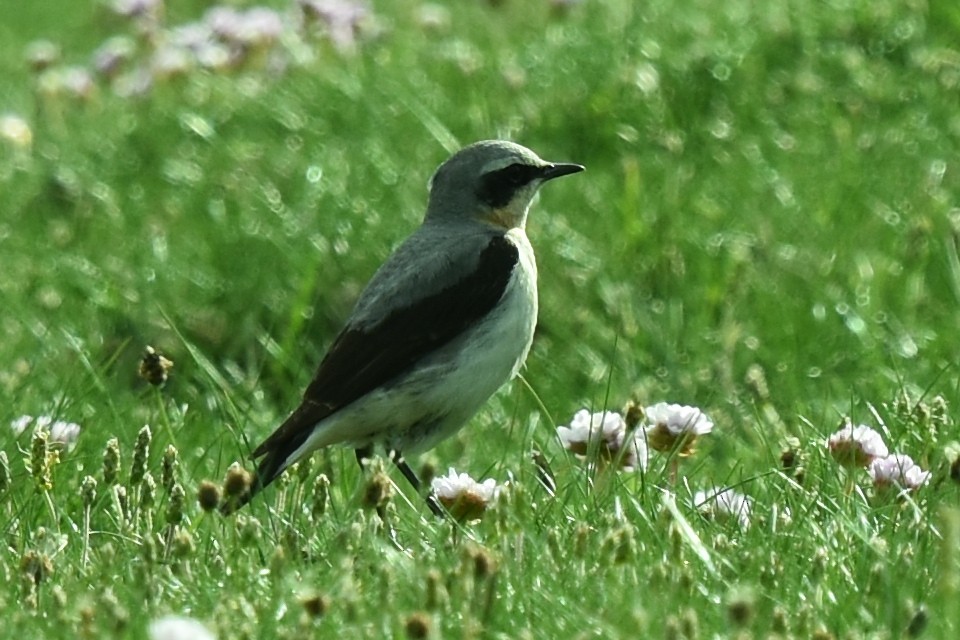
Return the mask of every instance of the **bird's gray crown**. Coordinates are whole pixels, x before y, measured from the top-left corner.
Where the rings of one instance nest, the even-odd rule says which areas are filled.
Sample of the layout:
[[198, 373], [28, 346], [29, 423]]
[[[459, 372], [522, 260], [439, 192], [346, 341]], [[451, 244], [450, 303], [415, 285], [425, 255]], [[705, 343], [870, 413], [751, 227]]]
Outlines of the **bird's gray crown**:
[[485, 140], [468, 145], [457, 152], [439, 166], [430, 181], [431, 190], [444, 189], [458, 181], [475, 182], [484, 174], [504, 168], [513, 164], [518, 164], [541, 167], [547, 164], [532, 151], [513, 142], [501, 140]]
[[488, 140], [472, 144], [455, 153], [437, 169], [430, 182], [430, 203], [428, 207], [427, 218], [475, 217], [492, 208], [506, 205], [515, 192], [491, 193], [488, 177], [504, 171], [512, 172], [516, 191], [541, 177], [542, 171], [550, 165], [530, 150], [512, 142], [500, 140]]

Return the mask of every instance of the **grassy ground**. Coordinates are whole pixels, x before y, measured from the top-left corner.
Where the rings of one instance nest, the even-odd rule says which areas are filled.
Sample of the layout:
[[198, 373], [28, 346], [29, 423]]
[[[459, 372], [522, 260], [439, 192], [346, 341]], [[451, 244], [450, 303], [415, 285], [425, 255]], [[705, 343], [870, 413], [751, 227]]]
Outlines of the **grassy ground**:
[[[0, 489], [0, 615], [6, 635], [23, 638], [145, 637], [148, 622], [170, 612], [195, 617], [222, 638], [371, 637], [770, 637], [955, 637], [960, 628], [960, 511], [951, 470], [958, 433], [960, 324], [959, 14], [948, 2], [749, 0], [555, 3], [539, 2], [376, 3], [356, 30], [297, 23], [295, 6], [275, 5], [288, 21], [279, 40], [262, 42], [214, 70], [158, 63], [174, 27], [203, 18], [201, 3], [173, 1], [161, 16], [120, 17], [104, 3], [0, 2], [0, 115], [19, 117], [30, 139], [8, 119], [0, 134], [0, 390], [0, 443], [9, 470]], [[523, 378], [501, 391], [462, 433], [418, 462], [511, 483], [504, 500], [478, 524], [437, 522], [399, 479], [387, 514], [404, 551], [395, 550], [376, 515], [360, 505], [365, 482], [348, 451], [324, 451], [231, 520], [203, 511], [195, 498], [203, 480], [217, 481], [287, 414], [365, 282], [383, 258], [420, 221], [430, 172], [461, 144], [492, 137], [510, 137], [552, 160], [580, 162], [588, 171], [545, 188], [529, 223], [541, 270], [541, 324]], [[644, 475], [586, 466], [562, 449], [554, 431], [582, 407], [619, 410], [629, 401], [668, 400], [701, 406], [717, 425], [688, 460], [656, 456]], [[824, 441], [846, 417], [880, 430], [891, 450], [908, 453], [934, 476], [905, 500], [881, 500], [864, 470], [844, 471], [830, 458]], [[701, 515], [692, 502], [693, 491], [731, 485], [754, 500], [750, 527]], [[75, 447], [47, 454], [29, 430], [15, 438], [5, 424], [25, 414], [79, 423]], [[89, 86], [70, 80], [63, 67], [92, 67], [92, 53], [114, 36], [125, 36], [130, 59]], [[147, 343], [174, 360], [171, 380], [159, 391], [136, 377], [137, 364]], [[39, 37], [60, 46], [47, 71], [30, 71], [24, 50]], [[557, 481], [555, 496], [541, 487], [530, 452], [539, 450]], [[792, 469], [781, 463], [784, 447], [796, 454]]]

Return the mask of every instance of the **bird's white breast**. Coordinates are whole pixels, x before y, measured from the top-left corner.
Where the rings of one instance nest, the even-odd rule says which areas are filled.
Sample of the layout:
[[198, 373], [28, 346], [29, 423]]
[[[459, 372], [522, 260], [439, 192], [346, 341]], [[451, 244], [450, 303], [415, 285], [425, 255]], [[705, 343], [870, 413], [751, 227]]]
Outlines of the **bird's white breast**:
[[532, 343], [538, 313], [537, 272], [533, 250], [523, 230], [513, 228], [505, 236], [519, 248], [519, 261], [499, 303], [490, 313], [433, 357], [437, 364], [445, 370], [443, 374], [433, 378], [422, 398], [425, 405], [436, 407], [437, 412], [446, 412], [444, 420], [437, 424], [434, 432], [428, 433], [422, 439], [410, 436], [403, 446], [409, 451], [422, 450], [451, 435], [468, 421], [495, 392], [518, 372], [525, 360]]
[[461, 368], [468, 376], [471, 368], [475, 375], [483, 376], [486, 372], [496, 386], [488, 396], [507, 380], [515, 375], [523, 364], [532, 343], [538, 312], [537, 283], [537, 271], [533, 251], [525, 234], [522, 229], [512, 229], [505, 236], [519, 248], [519, 261], [499, 303], [489, 314], [471, 329], [469, 340], [470, 347], [464, 349], [460, 358]]

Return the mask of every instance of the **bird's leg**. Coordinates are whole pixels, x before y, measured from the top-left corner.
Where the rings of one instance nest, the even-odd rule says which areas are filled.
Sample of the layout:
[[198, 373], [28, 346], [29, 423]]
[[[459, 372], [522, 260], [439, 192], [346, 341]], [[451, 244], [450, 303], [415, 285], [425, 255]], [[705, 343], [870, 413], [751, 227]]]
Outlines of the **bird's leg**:
[[[407, 463], [400, 452], [395, 450], [390, 450], [389, 457], [399, 469], [415, 490], [418, 495], [421, 491], [421, 484], [419, 479]], [[439, 517], [445, 517], [445, 512], [431, 491], [425, 498], [428, 506], [433, 513]]]

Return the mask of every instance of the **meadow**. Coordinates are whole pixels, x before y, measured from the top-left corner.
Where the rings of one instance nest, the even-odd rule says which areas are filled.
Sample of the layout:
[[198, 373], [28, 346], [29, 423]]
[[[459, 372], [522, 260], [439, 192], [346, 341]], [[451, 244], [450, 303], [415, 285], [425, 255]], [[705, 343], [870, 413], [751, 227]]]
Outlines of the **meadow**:
[[[312, 0], [219, 6], [188, 0], [0, 1], [0, 532], [0, 625], [6, 638], [148, 638], [150, 624], [169, 615], [191, 617], [217, 638], [955, 638], [960, 631], [960, 172], [960, 8], [938, 0], [745, 0], [366, 2]], [[231, 518], [210, 507], [231, 490], [229, 469], [287, 416], [374, 269], [421, 220], [431, 173], [453, 150], [487, 137], [512, 139], [550, 160], [583, 163], [587, 171], [545, 187], [527, 225], [540, 269], [540, 324], [522, 377], [502, 389], [459, 435], [412, 462], [427, 477], [454, 469], [502, 485], [500, 499], [477, 520], [437, 519], [388, 463], [361, 472], [349, 449], [319, 452]], [[565, 449], [557, 431], [580, 410], [618, 412], [663, 401], [700, 407], [715, 425], [689, 456], [653, 452], [645, 469], [625, 470], [595, 455], [581, 459]], [[845, 424], [869, 426], [931, 475], [913, 491], [878, 487], [864, 468], [843, 467], [826, 440]], [[729, 517], [695, 494], [715, 486], [748, 496], [750, 509]], [[164, 385], [154, 386], [137, 373], [148, 345], [173, 363]], [[385, 519], [370, 506], [373, 489]]]

